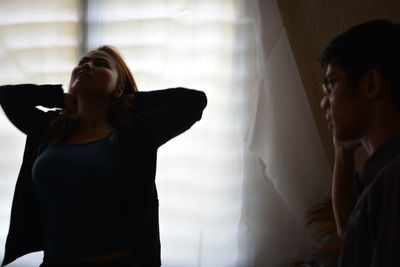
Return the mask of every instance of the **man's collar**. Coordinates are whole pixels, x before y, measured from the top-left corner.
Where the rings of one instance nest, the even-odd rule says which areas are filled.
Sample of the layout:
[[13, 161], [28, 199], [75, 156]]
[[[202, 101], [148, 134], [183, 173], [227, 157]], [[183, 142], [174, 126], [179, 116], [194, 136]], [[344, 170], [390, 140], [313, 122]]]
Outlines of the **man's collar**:
[[362, 184], [364, 188], [369, 185], [372, 181], [386, 165], [390, 162], [397, 156], [400, 151], [400, 134], [391, 137], [386, 140], [371, 156], [365, 163], [359, 172], [359, 177]]

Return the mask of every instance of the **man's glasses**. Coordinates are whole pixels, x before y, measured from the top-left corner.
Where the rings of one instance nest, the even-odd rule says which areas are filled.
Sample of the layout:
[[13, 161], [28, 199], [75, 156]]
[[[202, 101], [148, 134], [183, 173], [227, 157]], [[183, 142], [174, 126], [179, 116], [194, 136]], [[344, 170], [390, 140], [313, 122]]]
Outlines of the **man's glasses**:
[[323, 94], [325, 95], [329, 95], [332, 90], [337, 83], [337, 81], [344, 80], [342, 79], [347, 79], [347, 76], [344, 76], [342, 77], [330, 79], [325, 78], [321, 83], [322, 88], [323, 90]]

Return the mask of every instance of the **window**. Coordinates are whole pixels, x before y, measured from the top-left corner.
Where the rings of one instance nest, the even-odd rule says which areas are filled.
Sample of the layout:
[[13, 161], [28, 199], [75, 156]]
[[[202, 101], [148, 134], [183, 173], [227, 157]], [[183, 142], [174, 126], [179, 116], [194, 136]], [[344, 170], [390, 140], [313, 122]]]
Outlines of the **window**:
[[[84, 1], [81, 10], [76, 1], [21, 1], [10, 0], [1, 2], [1, 11], [5, 17], [1, 23], [1, 69], [7, 69], [7, 74], [0, 72], [0, 83], [62, 83], [67, 90], [70, 72], [77, 61], [82, 46], [91, 49], [103, 44], [110, 44], [117, 47], [128, 63], [141, 91], [181, 86], [206, 91], [209, 101], [202, 120], [188, 131], [160, 148], [157, 173], [157, 181], [160, 203], [160, 224], [163, 266], [234, 266], [236, 258], [237, 235], [241, 204], [242, 154], [241, 144], [243, 139], [242, 127], [243, 109], [242, 85], [244, 77], [236, 63], [244, 48], [237, 44], [238, 27], [243, 23], [237, 16], [237, 0], [200, 0], [184, 1], [178, 0]], [[1, 238], [3, 243], [7, 232], [12, 194], [23, 152], [24, 138], [1, 113], [0, 145], [2, 151], [13, 151], [12, 156], [2, 153], [0, 174], [8, 185], [1, 189]], [[36, 256], [27, 256], [18, 261], [35, 265], [41, 258], [41, 253]]]

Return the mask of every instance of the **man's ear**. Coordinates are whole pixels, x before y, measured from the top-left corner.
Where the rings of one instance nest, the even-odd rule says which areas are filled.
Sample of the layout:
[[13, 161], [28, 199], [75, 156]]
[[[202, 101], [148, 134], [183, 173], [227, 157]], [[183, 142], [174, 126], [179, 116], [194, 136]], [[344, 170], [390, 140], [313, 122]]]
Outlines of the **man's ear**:
[[366, 90], [366, 96], [369, 98], [374, 98], [381, 94], [383, 90], [384, 83], [383, 82], [382, 74], [378, 70], [374, 69], [369, 71], [365, 74]]

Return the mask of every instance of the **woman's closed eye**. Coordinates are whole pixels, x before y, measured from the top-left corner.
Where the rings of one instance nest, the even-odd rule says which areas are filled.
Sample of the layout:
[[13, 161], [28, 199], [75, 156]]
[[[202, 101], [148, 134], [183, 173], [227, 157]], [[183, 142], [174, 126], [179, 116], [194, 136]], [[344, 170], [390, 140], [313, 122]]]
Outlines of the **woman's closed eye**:
[[[96, 59], [92, 60], [93, 65], [97, 67], [104, 67], [109, 68], [110, 66], [109, 62], [105, 59], [101, 58], [94, 58]], [[81, 66], [87, 62], [91, 61], [90, 60], [89, 58], [85, 57], [79, 61], [78, 66]]]
[[98, 58], [100, 59], [95, 59], [93, 62], [94, 65], [96, 66], [109, 68], [110, 65], [107, 60], [103, 59], [102, 59]]

